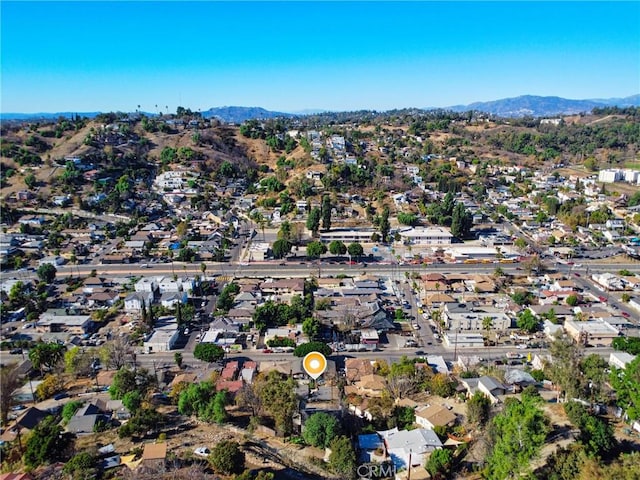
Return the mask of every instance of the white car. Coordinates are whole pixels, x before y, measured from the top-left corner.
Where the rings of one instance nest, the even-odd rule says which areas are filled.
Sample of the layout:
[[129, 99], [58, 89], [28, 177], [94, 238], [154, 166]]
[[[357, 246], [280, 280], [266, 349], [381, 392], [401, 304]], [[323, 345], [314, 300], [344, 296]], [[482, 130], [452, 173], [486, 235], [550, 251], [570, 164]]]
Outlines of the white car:
[[199, 447], [194, 450], [194, 454], [198, 456], [204, 457], [208, 457], [211, 452], [207, 447]]

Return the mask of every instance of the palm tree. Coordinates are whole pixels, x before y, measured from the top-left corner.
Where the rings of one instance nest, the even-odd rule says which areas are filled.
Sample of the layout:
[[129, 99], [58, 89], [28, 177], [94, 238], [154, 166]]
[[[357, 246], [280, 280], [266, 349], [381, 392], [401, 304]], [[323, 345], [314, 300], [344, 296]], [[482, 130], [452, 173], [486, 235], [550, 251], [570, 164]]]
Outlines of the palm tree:
[[486, 334], [487, 339], [488, 338], [488, 334], [491, 329], [493, 325], [493, 321], [491, 317], [489, 316], [484, 316], [482, 320], [482, 327]]

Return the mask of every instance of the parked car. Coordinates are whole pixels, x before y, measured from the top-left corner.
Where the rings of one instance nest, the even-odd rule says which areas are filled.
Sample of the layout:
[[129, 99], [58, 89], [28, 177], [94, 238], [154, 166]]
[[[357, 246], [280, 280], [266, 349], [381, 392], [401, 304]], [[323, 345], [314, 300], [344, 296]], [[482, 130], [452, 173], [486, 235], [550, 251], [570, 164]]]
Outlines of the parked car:
[[194, 450], [194, 455], [196, 455], [202, 457], [208, 457], [211, 452], [207, 447], [199, 447]]

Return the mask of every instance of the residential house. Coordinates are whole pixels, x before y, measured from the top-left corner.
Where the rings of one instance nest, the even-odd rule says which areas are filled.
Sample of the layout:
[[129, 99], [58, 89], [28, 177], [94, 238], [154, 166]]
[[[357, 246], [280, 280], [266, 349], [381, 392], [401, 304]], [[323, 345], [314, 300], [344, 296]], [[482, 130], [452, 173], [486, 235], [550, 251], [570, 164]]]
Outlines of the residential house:
[[386, 381], [384, 377], [374, 374], [369, 374], [361, 377], [359, 381], [355, 382], [354, 385], [349, 385], [345, 386], [345, 394], [349, 395], [354, 394], [359, 396], [376, 397], [380, 397], [386, 388]]
[[469, 398], [473, 396], [477, 390], [479, 391], [488, 397], [492, 404], [498, 403], [500, 401], [499, 397], [505, 395], [508, 388], [495, 378], [487, 376], [484, 376], [479, 378], [461, 378], [461, 382], [467, 391], [467, 395]]
[[609, 365], [621, 369], [625, 369], [628, 363], [635, 360], [636, 356], [625, 352], [616, 352], [618, 351], [610, 353], [609, 362], [608, 360]]
[[188, 296], [186, 292], [176, 291], [178, 292], [166, 292], [161, 295], [160, 299], [160, 303], [163, 307], [168, 308], [175, 308], [179, 304], [186, 304]]
[[345, 372], [346, 378], [348, 382], [354, 382], [360, 380], [364, 376], [373, 374], [374, 370], [373, 364], [371, 360], [358, 358], [347, 358], [345, 361]]
[[449, 410], [446, 406], [440, 405], [428, 405], [430, 406], [418, 407], [415, 412], [415, 422], [423, 428], [434, 430], [433, 429], [437, 426], [451, 426], [455, 423], [457, 418], [455, 414]]
[[134, 288], [135, 292], [149, 292], [155, 294], [158, 288], [158, 284], [156, 279], [152, 277], [143, 277], [135, 284]]
[[124, 310], [127, 312], [134, 312], [138, 313], [142, 311], [143, 305], [148, 309], [153, 302], [154, 298], [153, 292], [135, 292], [126, 297], [124, 303]]
[[443, 444], [433, 430], [425, 429], [404, 430], [400, 431], [396, 428], [385, 431], [379, 431], [378, 433], [382, 438], [386, 447], [387, 452], [391, 460], [398, 470], [415, 466], [421, 466], [425, 464], [429, 454], [437, 449], [442, 449]]
[[66, 431], [79, 436], [93, 434], [100, 422], [107, 423], [109, 420], [108, 416], [101, 411], [98, 406], [92, 403], [88, 403], [79, 409], [71, 418], [66, 426]]

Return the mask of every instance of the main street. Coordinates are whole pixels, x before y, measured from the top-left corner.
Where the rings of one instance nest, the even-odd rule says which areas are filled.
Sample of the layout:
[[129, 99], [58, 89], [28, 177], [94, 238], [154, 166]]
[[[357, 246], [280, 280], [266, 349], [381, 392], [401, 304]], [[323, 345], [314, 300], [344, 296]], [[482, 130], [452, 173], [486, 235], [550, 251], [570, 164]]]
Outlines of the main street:
[[[326, 277], [341, 275], [353, 276], [367, 274], [387, 276], [398, 279], [413, 273], [424, 274], [429, 272], [454, 273], [493, 274], [498, 266], [504, 272], [512, 275], [523, 274], [522, 267], [515, 263], [487, 263], [467, 264], [463, 263], [421, 264], [381, 263], [377, 262], [359, 263], [353, 265], [312, 261], [289, 262], [279, 261], [267, 261], [243, 264], [239, 263], [202, 262], [198, 263], [172, 262], [168, 263], [137, 263], [133, 264], [65, 265], [56, 267], [58, 279], [70, 276], [86, 276], [94, 272], [98, 275], [119, 276], [192, 275], [203, 275], [203, 265], [205, 266], [204, 274], [233, 278], [250, 277], [306, 278], [311, 276]], [[623, 268], [633, 272], [640, 272], [640, 263], [616, 264], [604, 262], [592, 261], [578, 268], [559, 263], [547, 267], [566, 273], [577, 272], [584, 274], [599, 272], [615, 272]], [[1, 274], [2, 279], [12, 278], [23, 279], [36, 278], [35, 272], [24, 269], [18, 271], [4, 270]]]
[[[417, 349], [390, 349], [385, 347], [377, 351], [347, 352], [334, 353], [328, 358], [337, 362], [338, 367], [343, 367], [345, 358], [368, 358], [372, 360], [383, 360], [389, 363], [397, 362], [404, 356], [412, 358], [425, 355], [439, 355], [449, 362], [455, 362], [455, 357], [468, 356], [476, 356], [488, 361], [501, 359], [505, 361], [507, 352], [518, 352], [525, 358], [529, 355], [544, 355], [549, 353], [547, 349], [535, 349], [517, 350], [512, 346], [469, 348], [459, 348], [456, 352], [441, 345], [434, 345], [420, 350], [425, 353], [416, 354]], [[258, 362], [271, 362], [276, 363], [295, 360], [302, 360], [289, 353], [264, 353], [260, 350], [249, 350], [224, 356], [226, 360], [252, 360]], [[174, 351], [168, 352], [158, 352], [151, 354], [137, 354], [135, 360], [137, 366], [141, 366], [151, 371], [169, 367], [175, 365]], [[183, 358], [183, 364], [192, 368], [197, 368], [205, 366], [206, 362], [195, 359], [192, 352], [186, 351], [180, 351]], [[586, 349], [586, 353], [595, 353], [607, 359], [614, 349], [607, 347]]]

